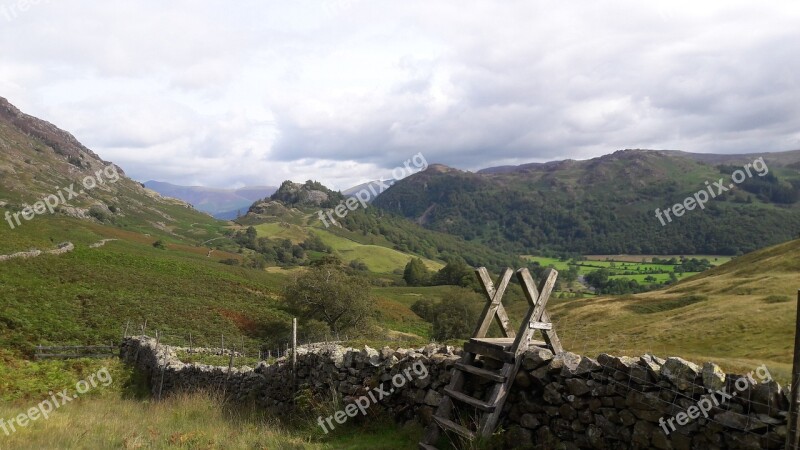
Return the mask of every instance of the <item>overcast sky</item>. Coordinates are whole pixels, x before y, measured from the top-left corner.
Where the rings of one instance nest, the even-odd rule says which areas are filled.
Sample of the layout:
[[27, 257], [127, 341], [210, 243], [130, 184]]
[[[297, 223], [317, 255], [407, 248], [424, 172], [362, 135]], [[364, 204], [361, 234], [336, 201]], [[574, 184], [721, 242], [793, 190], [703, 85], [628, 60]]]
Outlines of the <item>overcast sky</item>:
[[313, 178], [339, 190], [384, 175], [420, 151], [428, 161], [470, 170], [499, 165], [568, 158], [583, 159], [629, 147], [725, 153], [800, 149], [800, 1], [622, 1], [306, 0], [168, 0], [0, 0], [0, 94], [24, 111], [65, 128], [102, 157], [120, 165], [131, 178], [220, 187], [279, 184], [284, 178], [299, 181]]

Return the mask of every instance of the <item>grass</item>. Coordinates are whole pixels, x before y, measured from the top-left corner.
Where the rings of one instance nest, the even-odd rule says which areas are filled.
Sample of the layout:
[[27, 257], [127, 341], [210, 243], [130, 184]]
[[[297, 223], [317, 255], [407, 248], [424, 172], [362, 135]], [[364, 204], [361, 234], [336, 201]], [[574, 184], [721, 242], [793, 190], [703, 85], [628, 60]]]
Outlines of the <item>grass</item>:
[[[208, 330], [229, 335], [237, 342], [243, 337], [253, 347], [283, 324], [290, 323], [290, 318], [277, 299], [287, 276], [218, 264], [219, 259], [231, 256], [223, 252], [215, 252], [208, 258], [206, 249], [169, 243], [167, 251], [153, 248], [149, 238], [137, 233], [97, 226], [83, 231], [121, 239], [92, 250], [84, 243], [94, 238], [77, 243], [74, 252], [58, 256], [44, 256], [26, 260], [18, 259], [2, 262], [0, 281], [4, 294], [0, 300], [0, 345], [31, 355], [35, 344], [98, 344], [118, 341], [129, 321], [132, 332], [147, 320], [150, 331], [158, 330], [167, 335], [179, 335]], [[71, 223], [80, 229], [80, 221]]]
[[213, 393], [180, 394], [158, 402], [149, 400], [144, 381], [118, 360], [85, 360], [32, 362], [14, 359], [5, 354], [1, 371], [3, 401], [0, 405], [0, 418], [8, 420], [22, 414], [49, 397], [49, 392], [68, 388], [73, 393], [75, 384], [103, 367], [108, 368], [113, 380], [107, 387], [101, 385], [79, 398], [56, 409], [47, 420], [41, 418], [7, 436], [0, 430], [0, 448], [39, 449], [44, 448], [77, 449], [114, 448], [133, 449], [148, 448], [161, 449], [184, 448], [220, 449], [224, 448], [339, 449], [367, 450], [374, 449], [415, 448], [422, 429], [417, 426], [399, 428], [385, 417], [378, 415], [372, 420], [359, 422], [355, 419], [326, 435], [316, 424], [316, 417], [297, 415], [281, 420], [267, 412], [251, 407], [229, 404]]
[[784, 295], [772, 295], [765, 297], [761, 300], [768, 304], [783, 303], [789, 302], [793, 299], [791, 297]]
[[[0, 436], [0, 443], [4, 448], [27, 449], [57, 448], [64, 449], [87, 449], [110, 448], [135, 449], [147, 448], [160, 449], [194, 448], [211, 449], [236, 448], [271, 449], [351, 449], [355, 450], [416, 448], [419, 430], [398, 429], [384, 422], [363, 427], [348, 426], [327, 436], [312, 428], [311, 422], [299, 428], [283, 424], [274, 417], [259, 411], [229, 407], [211, 394], [176, 395], [161, 402], [149, 402], [132, 399], [80, 399], [65, 405], [47, 420], [40, 419], [8, 436]], [[0, 405], [0, 417], [10, 418], [25, 411], [25, 407]]]
[[605, 353], [624, 355], [640, 355], [648, 351], [660, 356], [680, 356], [695, 362], [715, 361], [725, 369], [745, 373], [766, 363], [773, 375], [781, 381], [787, 381], [791, 370], [796, 311], [796, 304], [791, 301], [800, 286], [800, 240], [795, 240], [736, 258], [727, 264], [687, 278], [667, 289], [616, 298], [606, 297], [583, 299], [554, 299], [548, 307], [566, 349], [589, 356]]
[[690, 295], [682, 297], [660, 300], [653, 300], [646, 302], [641, 302], [627, 305], [627, 308], [632, 311], [639, 314], [651, 314], [674, 310], [685, 307], [690, 305], [708, 300], [708, 297], [701, 295]]
[[[323, 242], [334, 249], [342, 258], [346, 262], [357, 260], [363, 261], [372, 272], [388, 274], [398, 270], [402, 270], [405, 266], [414, 256], [397, 250], [377, 245], [363, 244], [332, 233], [326, 230], [316, 229], [312, 231], [321, 237]], [[427, 267], [432, 270], [440, 270], [444, 264], [428, 259], [422, 258]]]

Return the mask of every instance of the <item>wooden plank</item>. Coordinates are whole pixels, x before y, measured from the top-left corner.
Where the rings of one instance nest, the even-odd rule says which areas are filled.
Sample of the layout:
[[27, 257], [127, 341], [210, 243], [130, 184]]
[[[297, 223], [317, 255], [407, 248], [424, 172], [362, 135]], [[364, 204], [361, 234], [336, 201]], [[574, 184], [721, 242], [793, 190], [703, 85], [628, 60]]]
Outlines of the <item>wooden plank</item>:
[[465, 365], [459, 362], [455, 364], [455, 368], [462, 371], [493, 381], [501, 383], [506, 381], [506, 378], [502, 375], [496, 372], [470, 365]]
[[540, 287], [538, 291], [527, 267], [517, 271], [517, 276], [519, 280], [530, 306], [529, 310], [521, 326], [513, 347], [509, 350], [518, 353], [527, 349], [527, 345], [521, 346], [522, 341], [526, 342], [531, 338], [532, 331], [528, 325], [532, 322], [537, 322], [542, 321], [543, 314], [546, 310], [546, 306], [556, 281], [558, 274], [557, 270], [551, 269], [546, 270]]
[[530, 328], [534, 330], [552, 330], [553, 326], [552, 323], [548, 322], [534, 322], [530, 323]]
[[492, 321], [496, 319], [501, 329], [505, 336], [514, 337], [514, 333], [509, 325], [510, 321], [501, 301], [505, 291], [510, 281], [513, 272], [509, 267], [501, 274], [499, 286], [495, 287], [485, 267], [481, 267], [475, 270], [480, 283], [488, 299], [481, 316], [481, 320], [473, 333], [473, 337], [484, 337], [486, 334]]
[[[555, 329], [550, 330], [544, 330], [542, 333], [544, 339], [546, 343], [555, 354], [559, 354], [564, 352], [563, 347]], [[542, 320], [545, 321], [552, 322], [547, 311], [542, 314]]]
[[481, 436], [490, 436], [494, 431], [498, 423], [511, 386], [513, 384], [515, 376], [521, 364], [521, 358], [516, 358], [515, 362], [505, 364], [501, 372], [507, 379], [505, 383], [497, 384], [490, 390], [488, 401], [495, 406], [495, 410], [483, 415], [478, 426], [477, 433]]
[[477, 342], [469, 342], [464, 345], [465, 351], [489, 357], [505, 363], [514, 361], [515, 357], [514, 353], [506, 351], [501, 348]]
[[469, 405], [486, 412], [491, 412], [495, 411], [495, 405], [479, 399], [470, 396], [460, 392], [455, 391], [445, 388], [444, 393], [450, 397], [461, 402]]
[[435, 422], [439, 424], [442, 428], [455, 433], [471, 441], [476, 438], [476, 434], [470, 430], [446, 418], [440, 417], [434, 415], [433, 418]]

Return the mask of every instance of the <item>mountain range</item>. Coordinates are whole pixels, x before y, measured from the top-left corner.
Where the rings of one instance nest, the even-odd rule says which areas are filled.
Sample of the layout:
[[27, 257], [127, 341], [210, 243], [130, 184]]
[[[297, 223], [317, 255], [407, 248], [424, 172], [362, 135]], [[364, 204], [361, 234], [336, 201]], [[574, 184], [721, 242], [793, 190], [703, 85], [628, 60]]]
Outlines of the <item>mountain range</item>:
[[254, 202], [272, 195], [278, 188], [273, 186], [251, 186], [235, 189], [212, 188], [200, 186], [184, 186], [151, 180], [144, 183], [144, 186], [162, 195], [179, 199], [189, 203], [197, 209], [212, 215], [216, 218], [226, 220], [231, 220], [245, 213]]

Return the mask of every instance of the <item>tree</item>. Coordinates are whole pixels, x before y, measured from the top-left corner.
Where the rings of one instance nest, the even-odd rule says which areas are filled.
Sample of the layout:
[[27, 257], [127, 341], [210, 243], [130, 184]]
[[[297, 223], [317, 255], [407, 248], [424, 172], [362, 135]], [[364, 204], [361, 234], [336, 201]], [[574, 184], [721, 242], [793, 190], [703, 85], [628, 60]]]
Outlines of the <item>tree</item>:
[[424, 286], [430, 284], [431, 275], [424, 263], [420, 258], [412, 258], [405, 267], [403, 278], [409, 286]]
[[597, 289], [602, 289], [608, 284], [610, 273], [607, 269], [598, 269], [587, 274], [585, 278], [588, 284], [593, 287]]
[[434, 275], [433, 280], [433, 284], [438, 285], [450, 285], [466, 287], [474, 286], [477, 284], [473, 270], [461, 257], [456, 257], [449, 260], [445, 266]]
[[432, 338], [441, 341], [452, 339], [463, 339], [469, 337], [473, 331], [481, 314], [484, 303], [483, 297], [470, 290], [461, 288], [454, 288], [445, 294], [439, 302], [435, 303], [428, 299], [422, 299], [416, 302], [410, 309], [424, 319], [432, 323]]
[[333, 333], [337, 333], [350, 330], [363, 329], [371, 315], [371, 303], [369, 283], [363, 278], [346, 274], [340, 266], [331, 264], [325, 264], [317, 266], [310, 267], [308, 271], [298, 277], [286, 287], [284, 294], [289, 309], [304, 321], [317, 320], [325, 323]]

